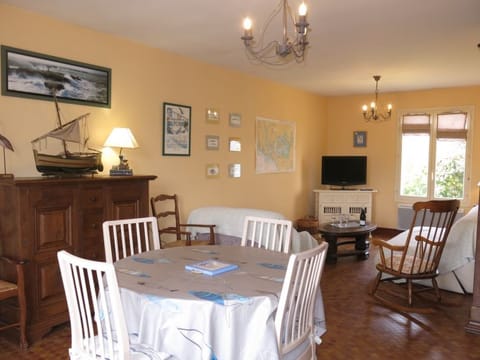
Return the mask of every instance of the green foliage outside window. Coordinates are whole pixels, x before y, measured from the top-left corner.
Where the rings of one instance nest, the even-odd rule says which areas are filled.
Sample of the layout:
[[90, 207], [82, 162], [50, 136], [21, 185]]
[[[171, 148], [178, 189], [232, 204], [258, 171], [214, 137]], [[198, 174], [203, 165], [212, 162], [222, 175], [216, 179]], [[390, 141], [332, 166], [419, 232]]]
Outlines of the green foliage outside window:
[[456, 156], [447, 160], [441, 160], [437, 165], [437, 170], [435, 186], [435, 198], [463, 198], [464, 196], [463, 192], [464, 186], [464, 179], [465, 167], [464, 169], [465, 159], [461, 156]]

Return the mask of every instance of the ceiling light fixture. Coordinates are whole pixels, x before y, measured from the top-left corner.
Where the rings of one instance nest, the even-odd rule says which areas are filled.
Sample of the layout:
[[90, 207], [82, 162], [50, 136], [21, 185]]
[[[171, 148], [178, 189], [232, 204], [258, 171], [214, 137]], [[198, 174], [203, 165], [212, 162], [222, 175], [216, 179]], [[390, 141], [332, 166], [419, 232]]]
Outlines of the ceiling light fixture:
[[380, 75], [374, 75], [373, 78], [376, 82], [375, 97], [375, 101], [370, 103], [370, 110], [368, 110], [368, 106], [364, 104], [362, 108], [364, 119], [368, 121], [377, 121], [386, 120], [390, 119], [392, 110], [392, 104], [387, 104], [387, 112], [384, 114], [378, 112], [378, 83], [381, 77]]
[[[303, 62], [308, 44], [307, 36], [309, 29], [309, 25], [306, 18], [307, 12], [307, 8], [304, 2], [299, 6], [298, 17], [296, 22], [287, 0], [280, 0], [277, 6], [269, 16], [260, 34], [258, 42], [254, 40], [252, 28], [252, 20], [247, 16], [243, 22], [244, 34], [241, 38], [244, 43], [248, 57], [252, 61], [269, 65], [284, 65], [294, 60], [298, 63]], [[270, 41], [265, 40], [265, 36], [268, 28], [275, 17], [282, 11], [282, 24], [283, 36], [281, 41], [274, 40]], [[294, 28], [294, 32], [288, 28], [289, 23]]]

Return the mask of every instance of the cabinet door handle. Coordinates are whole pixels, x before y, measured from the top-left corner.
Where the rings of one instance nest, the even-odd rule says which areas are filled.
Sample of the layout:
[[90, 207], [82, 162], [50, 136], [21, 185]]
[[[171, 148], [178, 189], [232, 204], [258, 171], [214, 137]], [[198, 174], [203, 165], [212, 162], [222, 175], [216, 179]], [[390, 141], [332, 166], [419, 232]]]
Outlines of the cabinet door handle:
[[99, 199], [95, 196], [93, 196], [90, 198], [91, 202], [95, 202]]
[[98, 224], [97, 223], [93, 223], [92, 225], [91, 223], [91, 228], [96, 229], [98, 228]]

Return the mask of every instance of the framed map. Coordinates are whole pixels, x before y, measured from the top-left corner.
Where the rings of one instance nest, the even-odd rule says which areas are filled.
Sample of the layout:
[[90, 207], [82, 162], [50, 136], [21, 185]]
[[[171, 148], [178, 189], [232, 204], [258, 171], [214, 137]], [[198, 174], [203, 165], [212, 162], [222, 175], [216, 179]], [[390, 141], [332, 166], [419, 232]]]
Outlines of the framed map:
[[256, 174], [267, 173], [294, 172], [295, 168], [295, 146], [296, 126], [295, 122], [275, 120], [258, 117], [256, 119]]

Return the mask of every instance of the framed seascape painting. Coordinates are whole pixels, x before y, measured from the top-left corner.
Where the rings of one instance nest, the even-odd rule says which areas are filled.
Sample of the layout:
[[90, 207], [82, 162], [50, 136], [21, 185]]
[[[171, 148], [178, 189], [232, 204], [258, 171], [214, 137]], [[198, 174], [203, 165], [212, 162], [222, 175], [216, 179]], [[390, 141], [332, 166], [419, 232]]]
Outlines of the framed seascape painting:
[[111, 69], [48, 55], [28, 51], [1, 45], [1, 79], [2, 95], [44, 100], [53, 100], [54, 95], [59, 102], [82, 104], [101, 107], [111, 107]]
[[183, 105], [168, 103], [163, 103], [163, 148], [162, 155], [179, 156], [190, 156], [191, 128], [191, 107]]

